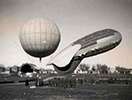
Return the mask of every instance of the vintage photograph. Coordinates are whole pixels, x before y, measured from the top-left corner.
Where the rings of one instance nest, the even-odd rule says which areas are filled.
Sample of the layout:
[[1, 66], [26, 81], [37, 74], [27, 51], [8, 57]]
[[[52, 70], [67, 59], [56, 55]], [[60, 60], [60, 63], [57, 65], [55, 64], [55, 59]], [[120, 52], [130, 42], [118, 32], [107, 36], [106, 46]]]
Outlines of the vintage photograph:
[[0, 100], [132, 100], [132, 30], [132, 0], [0, 0]]

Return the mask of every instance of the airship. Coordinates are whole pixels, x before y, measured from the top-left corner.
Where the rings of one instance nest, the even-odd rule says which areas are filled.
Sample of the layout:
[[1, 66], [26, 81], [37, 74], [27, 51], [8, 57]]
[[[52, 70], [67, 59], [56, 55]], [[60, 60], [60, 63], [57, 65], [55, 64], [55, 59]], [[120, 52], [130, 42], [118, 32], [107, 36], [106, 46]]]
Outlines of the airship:
[[75, 41], [65, 48], [51, 59], [47, 65], [52, 65], [56, 71], [59, 75], [67, 75], [73, 73], [74, 71], [80, 63], [84, 58], [94, 56], [108, 51], [114, 48], [119, 45], [122, 39], [121, 33], [113, 29], [104, 29], [99, 31], [98, 31], [83, 37]]
[[23, 26], [20, 31], [19, 37], [21, 45], [25, 52], [31, 56], [39, 58], [41, 62], [41, 58], [51, 55], [57, 48], [59, 44], [60, 40], [60, 32], [57, 25], [52, 21], [50, 20], [48, 20], [44, 18], [34, 18], [36, 19], [32, 19], [26, 22]]

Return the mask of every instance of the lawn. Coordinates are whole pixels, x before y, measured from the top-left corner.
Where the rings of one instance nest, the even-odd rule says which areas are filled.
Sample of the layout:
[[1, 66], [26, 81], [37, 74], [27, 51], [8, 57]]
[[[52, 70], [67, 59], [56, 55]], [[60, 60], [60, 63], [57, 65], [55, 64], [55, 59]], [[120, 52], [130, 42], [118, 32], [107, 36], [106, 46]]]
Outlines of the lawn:
[[14, 83], [10, 84], [0, 84], [0, 100], [132, 100], [132, 86], [128, 85], [114, 84], [106, 84], [88, 85], [87, 87], [83, 88], [63, 88], [55, 87], [57, 88], [51, 87], [41, 87], [33, 88], [25, 87], [24, 84], [20, 83]]

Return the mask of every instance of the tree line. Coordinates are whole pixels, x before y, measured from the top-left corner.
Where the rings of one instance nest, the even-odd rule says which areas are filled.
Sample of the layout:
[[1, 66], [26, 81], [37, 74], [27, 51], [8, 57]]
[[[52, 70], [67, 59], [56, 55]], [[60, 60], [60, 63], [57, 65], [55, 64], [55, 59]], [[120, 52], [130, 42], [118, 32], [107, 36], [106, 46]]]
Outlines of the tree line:
[[131, 74], [132, 70], [132, 69], [119, 66], [115, 66], [114, 72], [113, 70], [112, 72], [111, 67], [105, 64], [98, 64], [90, 66], [91, 65], [83, 63], [81, 64], [80, 64], [75, 72], [76, 73], [81, 73], [92, 74], [96, 73], [97, 74], [110, 74], [114, 73], [123, 74]]

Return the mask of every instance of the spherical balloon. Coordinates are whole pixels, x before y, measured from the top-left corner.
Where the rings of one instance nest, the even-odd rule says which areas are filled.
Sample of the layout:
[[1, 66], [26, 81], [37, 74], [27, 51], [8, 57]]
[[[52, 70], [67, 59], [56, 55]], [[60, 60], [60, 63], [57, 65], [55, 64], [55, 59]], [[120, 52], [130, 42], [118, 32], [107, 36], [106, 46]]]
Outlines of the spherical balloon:
[[49, 20], [37, 18], [35, 19], [29, 20], [28, 22], [24, 24], [24, 25], [21, 29], [19, 37], [20, 38], [20, 42], [25, 52], [26, 52], [30, 55], [34, 57], [39, 57], [41, 59], [43, 57], [45, 57], [53, 53], [57, 48], [60, 41], [60, 32], [56, 24]]

